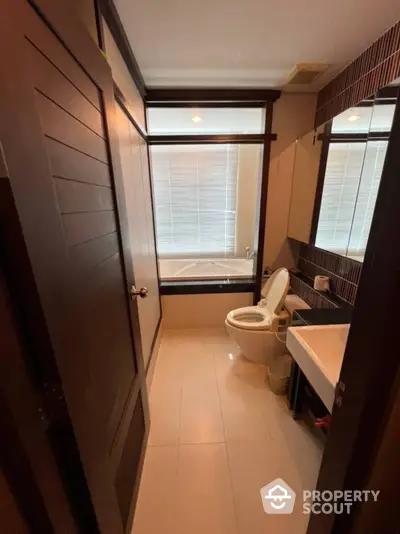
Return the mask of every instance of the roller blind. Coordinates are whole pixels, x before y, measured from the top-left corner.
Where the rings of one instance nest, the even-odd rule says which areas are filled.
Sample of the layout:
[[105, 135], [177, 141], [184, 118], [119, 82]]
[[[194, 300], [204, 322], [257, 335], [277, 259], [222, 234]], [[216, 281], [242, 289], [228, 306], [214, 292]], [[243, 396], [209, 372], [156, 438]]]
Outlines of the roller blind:
[[237, 145], [219, 144], [217, 145], [172, 145], [151, 147], [151, 157], [153, 180], [158, 256], [162, 258], [218, 257], [223, 258], [235, 256], [235, 240], [238, 161], [238, 149]]

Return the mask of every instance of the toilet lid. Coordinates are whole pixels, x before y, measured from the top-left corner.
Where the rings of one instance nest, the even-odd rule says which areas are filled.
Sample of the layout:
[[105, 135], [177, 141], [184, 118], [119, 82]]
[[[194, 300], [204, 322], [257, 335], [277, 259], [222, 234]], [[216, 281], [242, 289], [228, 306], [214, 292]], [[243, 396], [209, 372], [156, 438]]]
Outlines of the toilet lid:
[[227, 316], [228, 323], [238, 328], [250, 330], [268, 330], [271, 323], [271, 315], [267, 309], [257, 306], [239, 308], [230, 312]]
[[289, 283], [290, 279], [288, 270], [285, 268], [279, 268], [272, 274], [262, 289], [262, 296], [265, 297], [265, 305], [271, 315], [277, 315], [281, 312], [289, 287]]

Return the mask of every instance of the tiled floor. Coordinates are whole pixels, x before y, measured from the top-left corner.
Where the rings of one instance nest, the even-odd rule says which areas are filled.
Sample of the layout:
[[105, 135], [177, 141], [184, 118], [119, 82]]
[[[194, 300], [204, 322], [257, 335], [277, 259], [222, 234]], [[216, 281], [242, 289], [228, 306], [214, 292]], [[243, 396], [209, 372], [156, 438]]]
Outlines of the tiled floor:
[[303, 534], [306, 530], [308, 517], [303, 515], [298, 501], [292, 515], [268, 515], [264, 513], [259, 489], [280, 476], [296, 491], [315, 488], [322, 452], [322, 444], [305, 425], [292, 419], [283, 397], [275, 396], [267, 387], [265, 368], [244, 361], [233, 343], [222, 330], [203, 330], [165, 331], [162, 339], [150, 397], [151, 429], [132, 534]]

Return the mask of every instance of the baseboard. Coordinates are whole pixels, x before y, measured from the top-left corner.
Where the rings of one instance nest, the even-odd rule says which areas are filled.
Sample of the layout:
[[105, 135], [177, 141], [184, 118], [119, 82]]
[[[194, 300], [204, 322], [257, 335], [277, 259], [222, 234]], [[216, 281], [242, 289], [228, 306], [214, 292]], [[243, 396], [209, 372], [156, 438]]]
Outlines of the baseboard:
[[151, 386], [154, 374], [158, 353], [160, 343], [162, 334], [162, 313], [161, 313], [155, 332], [153, 340], [151, 347], [150, 356], [147, 367], [146, 372], [146, 382], [148, 393], [150, 393]]

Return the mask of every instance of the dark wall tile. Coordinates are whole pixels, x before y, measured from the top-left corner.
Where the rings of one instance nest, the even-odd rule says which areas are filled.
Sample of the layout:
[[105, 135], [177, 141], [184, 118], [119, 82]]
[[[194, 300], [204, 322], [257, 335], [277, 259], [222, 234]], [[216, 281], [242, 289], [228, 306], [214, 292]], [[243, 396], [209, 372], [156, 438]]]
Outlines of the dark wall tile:
[[[302, 276], [292, 276], [292, 288], [297, 293], [313, 307], [324, 307], [354, 305], [355, 301], [362, 268], [362, 263], [304, 243], [301, 243], [299, 247], [299, 254], [297, 266]], [[318, 275], [328, 276], [330, 280], [330, 293], [325, 293], [317, 292], [312, 288], [314, 279]]]
[[357, 104], [362, 100], [370, 96], [393, 80], [399, 75], [400, 63], [400, 20], [368, 48], [355, 60], [351, 63], [335, 78], [319, 92], [315, 122], [316, 126], [322, 125], [336, 115]]

